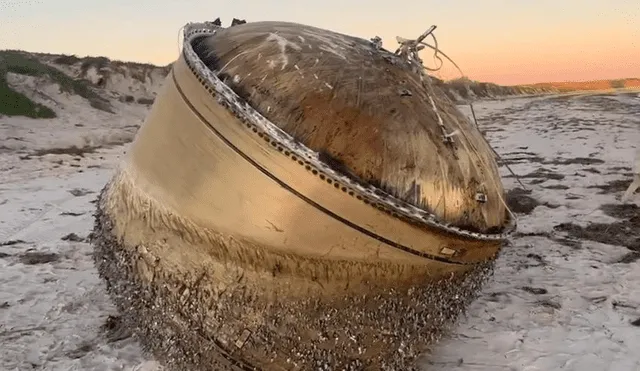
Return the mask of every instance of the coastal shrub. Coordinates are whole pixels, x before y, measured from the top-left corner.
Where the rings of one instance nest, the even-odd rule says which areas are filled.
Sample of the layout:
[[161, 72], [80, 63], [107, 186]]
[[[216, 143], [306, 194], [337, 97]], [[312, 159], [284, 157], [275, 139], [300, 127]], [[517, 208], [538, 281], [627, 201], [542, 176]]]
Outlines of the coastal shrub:
[[[62, 91], [81, 96], [89, 101], [92, 107], [108, 112], [113, 113], [109, 100], [101, 96], [92, 89], [88, 81], [81, 79], [75, 79], [55, 68], [47, 65], [25, 52], [10, 50], [0, 51], [0, 76], [3, 80], [3, 91], [7, 91], [2, 97], [3, 101], [2, 106], [12, 106], [17, 104], [20, 107], [26, 107], [25, 99], [30, 101], [27, 97], [12, 90], [8, 85], [6, 81], [6, 76], [7, 72], [37, 77], [47, 76], [59, 85]], [[32, 101], [30, 106], [39, 107], [39, 112], [43, 106]], [[19, 102], [13, 102], [13, 99], [19, 99]], [[13, 109], [14, 112], [20, 112], [19, 109]], [[14, 93], [8, 93], [9, 90]]]
[[0, 115], [13, 116], [22, 116], [34, 118], [53, 118], [57, 116], [54, 111], [48, 107], [34, 102], [26, 96], [16, 91], [10, 87], [6, 79], [6, 71], [0, 70]]

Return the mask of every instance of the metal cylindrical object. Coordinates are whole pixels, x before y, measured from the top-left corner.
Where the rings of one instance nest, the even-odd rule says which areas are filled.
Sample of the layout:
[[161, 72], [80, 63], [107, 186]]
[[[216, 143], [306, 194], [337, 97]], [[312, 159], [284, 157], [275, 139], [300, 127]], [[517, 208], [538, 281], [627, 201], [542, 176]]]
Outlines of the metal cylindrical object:
[[[444, 94], [423, 81], [406, 62], [366, 41], [307, 26], [275, 22], [241, 24], [225, 30], [211, 24], [187, 25], [183, 53], [174, 66], [123, 163], [100, 196], [94, 234], [97, 267], [115, 301], [146, 344], [168, 364], [203, 370], [410, 369], [417, 355], [451, 322], [472, 298], [514, 223], [501, 199], [502, 187], [490, 147]], [[341, 59], [346, 67], [360, 63], [361, 77], [350, 75], [337, 79]], [[389, 103], [383, 112], [375, 95], [362, 89], [378, 89]], [[457, 132], [450, 143], [441, 139], [448, 124]]]

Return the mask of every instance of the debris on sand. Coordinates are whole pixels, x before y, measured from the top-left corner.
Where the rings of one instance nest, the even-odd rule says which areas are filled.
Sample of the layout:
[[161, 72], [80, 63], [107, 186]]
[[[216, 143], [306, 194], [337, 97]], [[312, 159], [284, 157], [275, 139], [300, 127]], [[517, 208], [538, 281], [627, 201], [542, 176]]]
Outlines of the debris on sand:
[[69, 193], [73, 195], [73, 196], [80, 197], [93, 193], [93, 191], [86, 189], [75, 188], [75, 189], [70, 190]]
[[88, 146], [81, 147], [75, 146], [64, 147], [58, 148], [46, 148], [37, 150], [30, 154], [24, 157], [26, 159], [30, 159], [30, 157], [41, 157], [47, 155], [66, 155], [83, 157], [87, 154], [95, 152], [97, 148]]
[[34, 265], [45, 264], [54, 262], [59, 261], [60, 257], [57, 253], [37, 252], [27, 252], [18, 256], [20, 262], [26, 265]]
[[543, 295], [548, 293], [548, 290], [543, 288], [531, 287], [526, 286], [521, 288], [523, 289], [523, 290], [532, 294], [537, 295]]
[[8, 240], [10, 241], [0, 242], [0, 246], [11, 246], [19, 244], [22, 244], [27, 243], [23, 240]]
[[585, 227], [572, 223], [562, 223], [554, 227], [554, 230], [566, 232], [571, 238], [589, 240], [612, 245], [623, 246], [636, 252], [640, 252], [640, 220], [640, 207], [633, 204], [606, 204], [599, 207], [605, 214], [621, 220], [611, 223], [590, 223]]
[[108, 342], [115, 342], [129, 338], [133, 335], [132, 329], [127, 326], [126, 321], [123, 320], [121, 316], [117, 316], [109, 315], [101, 327], [101, 330], [104, 332]]
[[540, 205], [541, 203], [529, 195], [533, 192], [532, 191], [519, 188], [515, 188], [508, 191], [506, 195], [506, 201], [511, 211], [515, 213], [523, 214], [527, 214], [531, 213], [534, 209]]
[[81, 237], [74, 233], [69, 233], [61, 238], [61, 240], [65, 241], [76, 242], [83, 242], [87, 239]]

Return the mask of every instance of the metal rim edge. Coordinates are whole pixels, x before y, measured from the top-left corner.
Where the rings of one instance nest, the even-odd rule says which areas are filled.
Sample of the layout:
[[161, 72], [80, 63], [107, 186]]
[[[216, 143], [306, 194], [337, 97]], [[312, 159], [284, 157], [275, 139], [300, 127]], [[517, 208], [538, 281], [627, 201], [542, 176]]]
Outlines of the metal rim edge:
[[517, 228], [516, 219], [508, 212], [508, 222], [503, 232], [494, 234], [469, 231], [439, 220], [434, 214], [393, 196], [382, 190], [371, 185], [366, 187], [339, 173], [320, 161], [319, 154], [300, 143], [259, 113], [218, 78], [215, 72], [211, 71], [201, 60], [192, 48], [192, 42], [195, 38], [212, 35], [223, 28], [210, 23], [189, 23], [184, 26], [182, 53], [188, 66], [200, 82], [219, 103], [229, 109], [238, 117], [250, 127], [258, 128], [272, 146], [284, 148], [298, 158], [300, 165], [312, 168], [318, 175], [322, 174], [326, 180], [333, 182], [337, 189], [341, 189], [377, 209], [406, 218], [415, 223], [432, 227], [456, 235], [477, 240], [484, 240], [495, 241], [506, 240]]

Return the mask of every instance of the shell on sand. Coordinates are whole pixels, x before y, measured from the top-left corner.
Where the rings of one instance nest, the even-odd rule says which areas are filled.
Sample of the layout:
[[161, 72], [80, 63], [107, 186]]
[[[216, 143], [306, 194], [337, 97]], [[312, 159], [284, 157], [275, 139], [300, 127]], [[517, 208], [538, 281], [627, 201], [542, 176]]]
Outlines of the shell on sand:
[[256, 22], [223, 29], [211, 23], [186, 25], [183, 53], [176, 62], [120, 169], [103, 190], [98, 205], [94, 234], [96, 264], [124, 318], [138, 330], [141, 339], [162, 361], [179, 369], [207, 370], [412, 369], [417, 356], [456, 318], [476, 292], [514, 223], [503, 201], [503, 191], [492, 150], [478, 131], [442, 93], [403, 59], [364, 40], [308, 26], [279, 22]]

